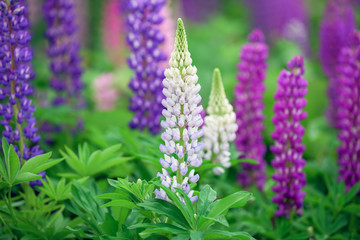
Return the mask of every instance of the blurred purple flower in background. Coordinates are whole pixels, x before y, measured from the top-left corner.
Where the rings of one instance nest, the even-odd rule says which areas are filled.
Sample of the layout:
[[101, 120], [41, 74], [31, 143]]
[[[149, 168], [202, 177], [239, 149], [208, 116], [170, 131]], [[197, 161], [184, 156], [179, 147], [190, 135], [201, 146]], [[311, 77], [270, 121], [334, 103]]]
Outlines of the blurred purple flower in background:
[[291, 71], [283, 70], [278, 79], [278, 87], [275, 96], [276, 102], [274, 106], [275, 115], [272, 120], [275, 126], [275, 131], [271, 134], [275, 142], [270, 148], [274, 155], [272, 162], [272, 166], [276, 169], [272, 177], [278, 184], [272, 188], [276, 194], [273, 199], [274, 203], [278, 204], [278, 208], [275, 214], [278, 217], [284, 216], [289, 217], [292, 212], [301, 216], [303, 207], [303, 198], [306, 196], [302, 189], [306, 184], [305, 175], [303, 171], [306, 161], [302, 158], [305, 147], [302, 143], [302, 136], [306, 132], [300, 121], [308, 116], [303, 110], [307, 103], [305, 96], [307, 92], [307, 82], [303, 75], [305, 70], [302, 56], [296, 56], [287, 64], [287, 68]]
[[180, 5], [180, 7], [185, 19], [190, 20], [195, 22], [199, 22], [207, 20], [208, 17], [215, 12], [216, 12], [220, 5], [221, 1], [219, 0], [180, 0], [181, 7]]
[[47, 53], [50, 59], [50, 68], [52, 72], [51, 86], [57, 93], [55, 99], [53, 99], [53, 104], [56, 105], [69, 104], [75, 107], [79, 107], [83, 104], [82, 95], [81, 96], [84, 85], [81, 79], [82, 74], [81, 59], [79, 54], [80, 46], [77, 37], [77, 31], [76, 18], [73, 0], [45, 0], [43, 7], [43, 11], [47, 26], [46, 34], [49, 44], [47, 51]]
[[116, 104], [116, 102], [119, 96], [119, 92], [115, 87], [115, 78], [114, 74], [110, 73], [106, 73], [99, 76], [94, 80], [94, 84], [93, 89], [95, 93], [94, 96], [96, 104], [96, 108], [99, 110], [110, 110], [115, 108]]
[[309, 54], [308, 29], [308, 16], [306, 6], [306, 2], [302, 0], [246, 0], [250, 9], [252, 18], [253, 26], [262, 30], [267, 38], [272, 42], [279, 38], [285, 38], [295, 42], [302, 48], [304, 53]]
[[235, 100], [234, 104], [238, 127], [235, 143], [237, 149], [241, 154], [240, 158], [250, 158], [257, 161], [259, 165], [255, 165], [248, 163], [243, 163], [243, 172], [238, 175], [238, 182], [246, 187], [253, 183], [255, 183], [259, 189], [262, 189], [266, 179], [265, 169], [266, 165], [264, 158], [266, 147], [263, 141], [262, 132], [264, 128], [263, 122], [264, 118], [263, 111], [264, 107], [263, 98], [263, 94], [265, 90], [264, 81], [266, 74], [268, 52], [268, 48], [264, 41], [264, 36], [260, 30], [254, 30], [249, 35], [249, 43], [246, 43], [242, 48], [240, 55], [241, 62], [238, 65], [239, 74], [237, 75], [238, 83], [235, 88]]
[[128, 5], [129, 13], [127, 19], [128, 33], [127, 38], [127, 42], [131, 50], [131, 54], [128, 60], [128, 66], [136, 72], [129, 84], [130, 89], [134, 92], [134, 96], [130, 99], [130, 105], [129, 109], [135, 113], [130, 123], [130, 127], [142, 130], [146, 128], [154, 134], [160, 132], [160, 122], [161, 112], [163, 108], [161, 102], [163, 98], [161, 81], [164, 77], [164, 69], [160, 67], [160, 63], [168, 58], [164, 54], [160, 49], [160, 44], [164, 43], [164, 34], [160, 31], [158, 26], [163, 20], [159, 13], [164, 5], [166, 4], [166, 0], [129, 0]]
[[355, 28], [355, 19], [354, 12], [350, 4], [350, 0], [330, 0], [327, 5], [324, 13], [320, 28], [320, 59], [325, 73], [329, 81], [327, 93], [328, 93], [329, 101], [327, 112], [327, 117], [330, 125], [337, 127], [336, 112], [338, 108], [337, 102], [338, 90], [338, 84], [336, 80], [336, 67], [340, 50], [346, 43], [349, 36]]
[[360, 32], [354, 31], [348, 44], [341, 49], [337, 68], [338, 72], [337, 79], [338, 84], [337, 86], [339, 95], [338, 100], [339, 108], [337, 112], [338, 116], [338, 124], [339, 132], [338, 137], [341, 142], [339, 149], [338, 147], [339, 167], [339, 180], [343, 180], [345, 182], [347, 190], [360, 181], [360, 64]]

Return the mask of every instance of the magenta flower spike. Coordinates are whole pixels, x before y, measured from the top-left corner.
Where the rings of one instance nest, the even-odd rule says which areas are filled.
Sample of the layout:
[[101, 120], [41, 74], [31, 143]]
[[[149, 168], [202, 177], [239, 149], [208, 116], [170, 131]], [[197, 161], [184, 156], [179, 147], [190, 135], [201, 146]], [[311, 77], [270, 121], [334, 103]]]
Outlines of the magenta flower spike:
[[304, 71], [304, 64], [303, 57], [299, 56], [295, 56], [287, 65], [288, 70], [283, 70], [278, 79], [278, 87], [275, 96], [276, 102], [274, 106], [275, 115], [272, 120], [275, 126], [275, 130], [272, 134], [275, 143], [270, 149], [274, 154], [274, 158], [271, 165], [275, 168], [275, 172], [272, 177], [277, 183], [272, 189], [276, 194], [272, 201], [277, 204], [278, 208], [275, 214], [278, 217], [284, 216], [288, 217], [293, 213], [301, 215], [303, 207], [303, 198], [306, 196], [302, 189], [306, 184], [305, 175], [302, 168], [305, 166], [305, 160], [302, 158], [305, 147], [302, 143], [302, 137], [305, 131], [304, 127], [299, 122], [308, 116], [303, 110], [307, 103], [305, 96], [307, 92], [307, 80], [303, 77]]
[[320, 60], [323, 66], [324, 71], [329, 81], [327, 93], [328, 94], [329, 102], [327, 112], [328, 123], [332, 126], [337, 127], [337, 108], [338, 110], [337, 96], [339, 95], [337, 86], [338, 84], [336, 76], [336, 67], [340, 51], [346, 44], [348, 39], [355, 27], [355, 19], [354, 12], [349, 0], [330, 0], [327, 5], [321, 22], [320, 31]]
[[338, 64], [338, 78], [337, 78], [339, 93], [338, 101], [339, 105], [338, 116], [338, 124], [339, 132], [338, 137], [341, 143], [338, 149], [339, 179], [345, 182], [347, 190], [360, 181], [360, 101], [360, 65], [360, 31], [354, 31], [349, 42], [340, 52]]
[[266, 179], [265, 171], [266, 163], [263, 158], [266, 150], [266, 147], [263, 141], [262, 132], [264, 128], [263, 122], [264, 118], [263, 111], [264, 107], [263, 100], [263, 94], [265, 89], [264, 82], [267, 67], [266, 60], [268, 56], [268, 48], [264, 41], [264, 36], [260, 30], [254, 30], [249, 36], [249, 42], [244, 45], [241, 51], [240, 56], [241, 61], [238, 66], [239, 74], [237, 75], [238, 83], [235, 88], [235, 100], [234, 104], [238, 128], [236, 135], [235, 144], [238, 150], [241, 154], [240, 158], [250, 158], [255, 160], [260, 164], [256, 165], [247, 163], [242, 164], [243, 170], [238, 176], [238, 182], [245, 187], [253, 183], [260, 189], [262, 189]]

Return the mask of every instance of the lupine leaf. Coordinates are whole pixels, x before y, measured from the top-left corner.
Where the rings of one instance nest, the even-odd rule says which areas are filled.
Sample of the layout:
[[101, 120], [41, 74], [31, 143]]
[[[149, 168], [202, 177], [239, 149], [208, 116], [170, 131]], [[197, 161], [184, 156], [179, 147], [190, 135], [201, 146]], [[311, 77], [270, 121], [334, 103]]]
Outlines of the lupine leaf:
[[231, 232], [219, 230], [208, 230], [210, 231], [206, 231], [205, 238], [206, 239], [233, 239], [250, 240], [255, 240], [252, 236], [245, 232]]
[[117, 199], [119, 200], [113, 200], [101, 206], [104, 207], [115, 206], [122, 207], [126, 208], [131, 209], [135, 207], [135, 204], [132, 202], [127, 200], [121, 199]]
[[41, 179], [41, 176], [33, 173], [28, 172], [24, 172], [26, 173], [19, 174], [16, 178], [14, 182], [15, 185], [21, 183], [33, 181], [40, 179]]
[[144, 203], [137, 204], [137, 205], [146, 209], [154, 212], [158, 214], [167, 216], [170, 219], [177, 223], [186, 228], [190, 228], [190, 226], [188, 222], [179, 209], [173, 204], [161, 199], [152, 199], [154, 200], [149, 200]]
[[347, 203], [351, 201], [356, 195], [360, 190], [360, 183], [358, 183], [354, 185], [348, 192], [345, 196], [345, 203]]
[[203, 187], [201, 191], [200, 190], [199, 199], [197, 205], [197, 215], [200, 216], [205, 216], [205, 215], [210, 207], [210, 205], [216, 198], [216, 193], [209, 185], [205, 185], [207, 186]]
[[190, 235], [191, 240], [203, 240], [205, 237], [205, 233], [202, 231], [192, 231], [191, 230]]
[[7, 160], [8, 164], [7, 168], [9, 177], [10, 183], [13, 184], [16, 177], [19, 171], [20, 167], [20, 161], [19, 157], [14, 148], [13, 145], [10, 145], [8, 152], [8, 158]]
[[20, 171], [20, 173], [30, 172], [33, 173], [40, 173], [33, 170], [37, 169], [40, 166], [50, 158], [52, 153], [51, 152], [43, 154], [39, 155], [38, 155], [26, 161], [23, 165]]

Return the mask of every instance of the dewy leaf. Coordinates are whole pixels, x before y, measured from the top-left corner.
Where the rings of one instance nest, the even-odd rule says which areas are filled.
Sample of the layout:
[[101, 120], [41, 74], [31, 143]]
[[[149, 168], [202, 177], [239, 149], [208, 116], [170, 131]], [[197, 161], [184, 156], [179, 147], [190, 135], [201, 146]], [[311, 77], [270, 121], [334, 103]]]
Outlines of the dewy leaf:
[[20, 161], [19, 157], [14, 148], [13, 145], [10, 145], [8, 152], [8, 157], [7, 161], [8, 165], [8, 172], [10, 183], [13, 183], [19, 171], [20, 167]]
[[216, 192], [208, 185], [207, 185], [200, 191], [199, 198], [197, 205], [197, 215], [200, 216], [205, 216], [206, 213], [209, 208], [211, 203], [216, 199]]

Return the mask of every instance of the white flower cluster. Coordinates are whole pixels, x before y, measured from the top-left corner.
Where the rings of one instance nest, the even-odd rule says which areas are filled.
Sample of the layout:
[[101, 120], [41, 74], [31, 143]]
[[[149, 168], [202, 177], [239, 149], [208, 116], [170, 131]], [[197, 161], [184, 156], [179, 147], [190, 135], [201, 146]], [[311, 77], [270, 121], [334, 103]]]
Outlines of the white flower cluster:
[[[204, 132], [203, 145], [204, 150], [203, 155], [204, 159], [208, 160], [212, 160], [213, 163], [218, 163], [222, 165], [226, 168], [230, 168], [230, 161], [229, 143], [235, 140], [237, 127], [236, 120], [236, 116], [231, 105], [226, 97], [219, 69], [215, 69], [214, 74], [211, 94], [209, 104], [207, 111], [209, 115], [205, 117], [205, 124], [203, 128]], [[224, 173], [224, 168], [220, 167], [215, 167], [212, 171], [217, 175]]]
[[[161, 102], [165, 108], [162, 113], [165, 118], [160, 124], [165, 130], [161, 136], [165, 144], [160, 144], [160, 149], [164, 154], [164, 158], [160, 158], [160, 162], [163, 167], [162, 173], [158, 173], [162, 181], [163, 185], [170, 188], [175, 192], [175, 188], [181, 188], [190, 198], [193, 202], [197, 200], [197, 196], [193, 196], [193, 191], [190, 189], [189, 182], [196, 183], [200, 177], [192, 168], [189, 172], [189, 168], [199, 167], [202, 163], [201, 153], [202, 146], [198, 139], [202, 136], [203, 132], [199, 128], [203, 123], [200, 113], [203, 109], [201, 105], [201, 98], [198, 93], [201, 87], [197, 84], [198, 78], [196, 74], [197, 70], [195, 66], [191, 66], [192, 60], [187, 45], [185, 30], [182, 22], [179, 18], [176, 34], [175, 43], [175, 48], [173, 52], [169, 63], [170, 68], [165, 70], [166, 79], [163, 80], [164, 87], [163, 92], [166, 98]], [[164, 190], [155, 190], [156, 197], [165, 200], [169, 200]], [[168, 174], [170, 169], [174, 174]], [[179, 196], [182, 201], [184, 200]]]

